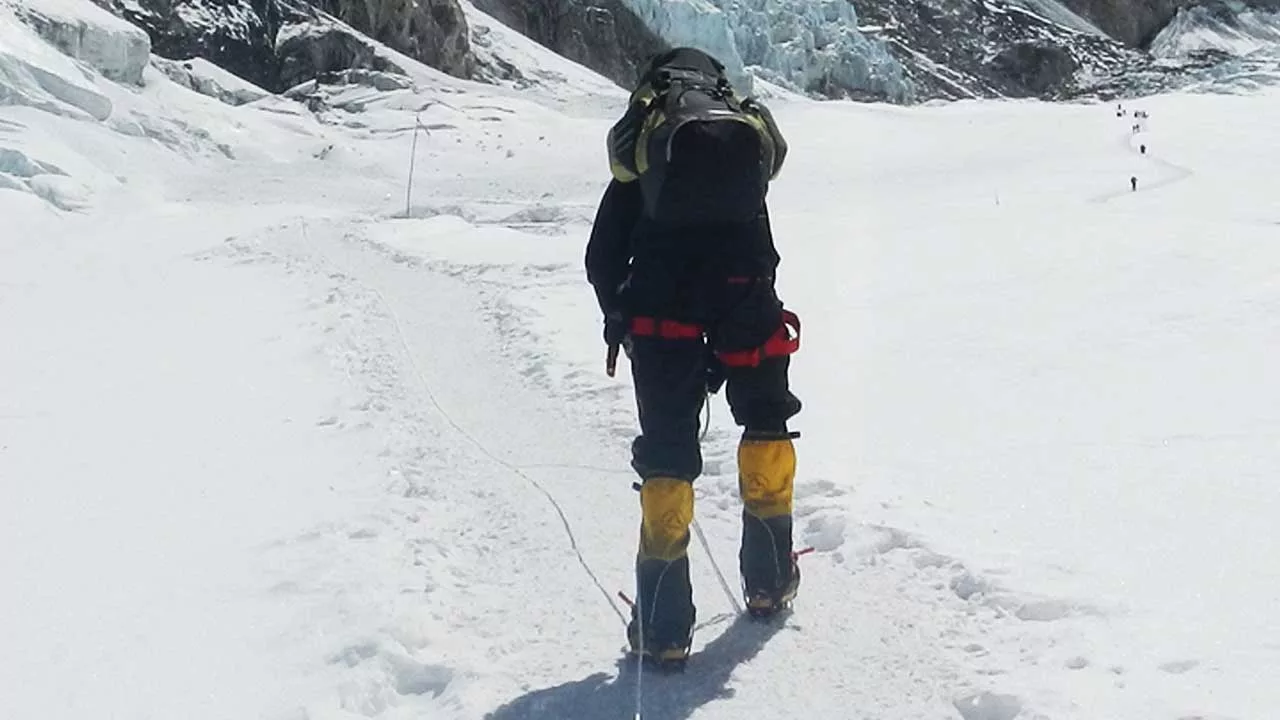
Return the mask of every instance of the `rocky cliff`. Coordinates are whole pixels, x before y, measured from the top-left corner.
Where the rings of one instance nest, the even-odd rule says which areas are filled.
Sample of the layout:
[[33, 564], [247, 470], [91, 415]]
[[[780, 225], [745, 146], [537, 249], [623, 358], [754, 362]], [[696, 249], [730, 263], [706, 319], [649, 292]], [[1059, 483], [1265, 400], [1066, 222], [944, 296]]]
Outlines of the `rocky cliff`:
[[1195, 4], [1195, 0], [1061, 0], [1065, 5], [1081, 16], [1087, 19], [1108, 35], [1131, 47], [1145, 46], [1159, 30], [1173, 18], [1179, 7]]
[[863, 23], [886, 42], [913, 82], [919, 98], [1011, 97], [1063, 97], [1079, 90], [1084, 83], [1080, 79], [1104, 76], [1138, 55], [1115, 40], [1057, 23], [1020, 5], [1000, 0], [852, 0]]
[[406, 55], [454, 75], [468, 77], [473, 68], [467, 28], [458, 0], [318, 0], [314, 5], [303, 0], [93, 0], [101, 6], [147, 32], [153, 53], [175, 61], [201, 57], [263, 88], [277, 92], [324, 72], [355, 68], [381, 68], [365, 34]]
[[366, 35], [410, 57], [455, 76], [468, 78], [474, 70], [474, 60], [471, 55], [467, 23], [458, 0], [313, 0], [313, 5], [345, 22]]
[[[270, 91], [280, 91], [332, 71], [351, 69], [395, 70], [368, 40], [369, 36], [410, 57], [457, 76], [502, 82], [508, 75], [481, 64], [472, 48], [467, 16], [477, 9], [550, 49], [629, 87], [646, 59], [670, 45], [691, 44], [710, 51], [725, 61], [735, 82], [747, 90], [757, 78], [814, 96], [917, 102], [933, 98], [1118, 96], [1205, 82], [1215, 68], [1250, 48], [1275, 45], [1270, 18], [1280, 7], [1278, 0], [311, 0], [93, 0], [147, 32], [153, 53], [174, 60], [202, 57]], [[1264, 62], [1254, 55], [1248, 67]]]
[[475, 7], [548, 48], [605, 76], [626, 88], [633, 85], [645, 60], [668, 48], [667, 43], [649, 28], [620, 0], [542, 0], [536, 3], [525, 0], [472, 0]]
[[281, 89], [279, 79], [279, 60], [276, 56], [274, 39], [289, 11], [275, 0], [93, 0], [98, 4], [145, 31], [150, 38], [152, 52], [164, 58], [183, 60], [195, 57], [204, 58], [257, 85], [272, 90]]
[[1162, 0], [1059, 0], [1066, 6], [1095, 25], [1110, 36], [1132, 47], [1147, 48], [1158, 34], [1172, 21], [1181, 9], [1197, 9], [1203, 7], [1213, 7], [1217, 13], [1235, 14], [1250, 11], [1280, 11], [1280, 1], [1275, 0]]

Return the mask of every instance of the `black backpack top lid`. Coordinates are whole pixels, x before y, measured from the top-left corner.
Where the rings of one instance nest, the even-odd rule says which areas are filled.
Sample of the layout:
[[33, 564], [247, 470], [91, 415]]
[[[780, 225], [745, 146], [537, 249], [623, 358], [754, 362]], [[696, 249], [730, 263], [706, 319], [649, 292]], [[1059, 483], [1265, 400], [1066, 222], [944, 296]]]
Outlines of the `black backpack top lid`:
[[660, 88], [664, 83], [664, 78], [674, 74], [681, 75], [696, 74], [707, 78], [713, 85], [722, 83], [728, 85], [728, 80], [723, 63], [707, 53], [696, 48], [680, 47], [662, 53], [651, 59], [647, 67], [641, 74], [636, 87], [636, 93], [649, 89]]
[[[662, 52], [649, 62], [631, 96], [627, 112], [609, 131], [607, 142], [611, 170], [616, 180], [626, 183], [640, 180], [650, 218], [672, 217], [670, 198], [687, 195], [691, 208], [708, 210], [701, 215], [714, 215], [717, 204], [726, 210], [718, 215], [754, 216], [758, 211], [768, 183], [780, 170], [788, 147], [767, 108], [750, 98], [739, 98], [726, 75], [724, 65], [704, 51], [685, 47]], [[723, 188], [723, 204], [710, 196], [709, 190]]]

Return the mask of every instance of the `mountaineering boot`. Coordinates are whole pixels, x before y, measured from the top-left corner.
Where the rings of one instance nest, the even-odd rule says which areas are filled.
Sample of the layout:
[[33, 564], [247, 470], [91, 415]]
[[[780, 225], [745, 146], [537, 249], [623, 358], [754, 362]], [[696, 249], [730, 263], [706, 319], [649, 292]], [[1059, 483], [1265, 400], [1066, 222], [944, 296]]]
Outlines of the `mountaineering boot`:
[[800, 580], [799, 568], [792, 550], [792, 511], [796, 456], [791, 437], [785, 433], [759, 433], [747, 431], [741, 440], [738, 453], [740, 492], [744, 503], [742, 543], [740, 551], [740, 564], [748, 613], [756, 617], [768, 617], [785, 608], [796, 596]]
[[695, 616], [687, 555], [694, 504], [692, 485], [689, 481], [667, 477], [650, 477], [641, 486], [642, 523], [636, 565], [637, 595], [628, 629], [628, 639], [631, 651], [666, 669], [675, 669], [683, 665], [689, 654]]

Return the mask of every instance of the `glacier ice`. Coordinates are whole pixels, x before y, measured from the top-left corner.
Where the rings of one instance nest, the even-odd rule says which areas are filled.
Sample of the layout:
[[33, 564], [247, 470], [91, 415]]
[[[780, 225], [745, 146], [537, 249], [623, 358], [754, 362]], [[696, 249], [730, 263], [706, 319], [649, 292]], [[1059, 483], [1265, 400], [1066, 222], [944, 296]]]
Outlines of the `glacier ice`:
[[698, 47], [724, 61], [734, 84], [749, 93], [754, 75], [796, 90], [833, 95], [848, 94], [872, 96], [901, 102], [912, 100], [915, 90], [903, 69], [881, 41], [874, 40], [859, 32], [854, 7], [845, 0], [622, 0], [648, 27], [670, 44]]
[[110, 117], [113, 107], [111, 102], [76, 65], [70, 58], [56, 51], [13, 15], [8, 13], [0, 5], [0, 104], [28, 105], [63, 115], [79, 116], [84, 115], [101, 121]]
[[745, 92], [749, 92], [751, 85], [751, 77], [745, 69], [743, 60], [737, 49], [728, 17], [709, 0], [623, 0], [624, 4], [652, 31], [671, 45], [695, 47], [713, 55], [725, 64], [730, 78], [734, 85]]
[[71, 0], [24, 0], [16, 9], [19, 17], [45, 40], [67, 55], [88, 64], [109, 79], [136, 85], [141, 84], [143, 72], [148, 63], [150, 54], [150, 41], [145, 32], [90, 2], [75, 2]]

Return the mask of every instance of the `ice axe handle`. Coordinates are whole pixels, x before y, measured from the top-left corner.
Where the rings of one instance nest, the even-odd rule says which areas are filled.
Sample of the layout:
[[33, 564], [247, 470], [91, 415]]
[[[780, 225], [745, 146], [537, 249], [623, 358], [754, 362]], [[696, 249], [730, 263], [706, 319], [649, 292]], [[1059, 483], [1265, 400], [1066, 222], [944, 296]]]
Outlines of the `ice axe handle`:
[[620, 344], [614, 343], [608, 346], [606, 357], [606, 373], [609, 378], [615, 377], [618, 357], [620, 348]]

